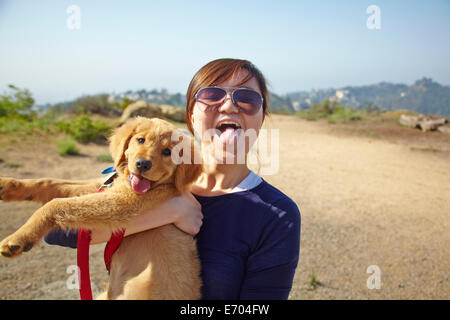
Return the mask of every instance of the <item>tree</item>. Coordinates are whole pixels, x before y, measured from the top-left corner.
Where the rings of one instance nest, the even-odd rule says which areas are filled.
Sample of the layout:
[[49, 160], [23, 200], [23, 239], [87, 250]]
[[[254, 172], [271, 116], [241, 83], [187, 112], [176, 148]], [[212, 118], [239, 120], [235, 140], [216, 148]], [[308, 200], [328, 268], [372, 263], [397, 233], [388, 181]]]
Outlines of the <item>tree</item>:
[[31, 115], [34, 113], [32, 109], [35, 101], [32, 96], [28, 89], [21, 89], [17, 87], [12, 84], [9, 84], [8, 87], [12, 92], [0, 96], [0, 117], [17, 116], [22, 117]]

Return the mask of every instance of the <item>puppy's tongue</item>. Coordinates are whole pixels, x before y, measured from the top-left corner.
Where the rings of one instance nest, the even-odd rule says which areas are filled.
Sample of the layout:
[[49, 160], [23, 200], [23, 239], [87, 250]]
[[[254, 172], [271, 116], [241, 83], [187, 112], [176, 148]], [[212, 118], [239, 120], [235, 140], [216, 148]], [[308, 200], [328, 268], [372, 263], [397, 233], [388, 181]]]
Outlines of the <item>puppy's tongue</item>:
[[139, 194], [143, 194], [147, 192], [150, 188], [151, 186], [151, 182], [147, 179], [139, 175], [131, 174], [129, 178], [131, 185], [132, 189], [137, 193]]

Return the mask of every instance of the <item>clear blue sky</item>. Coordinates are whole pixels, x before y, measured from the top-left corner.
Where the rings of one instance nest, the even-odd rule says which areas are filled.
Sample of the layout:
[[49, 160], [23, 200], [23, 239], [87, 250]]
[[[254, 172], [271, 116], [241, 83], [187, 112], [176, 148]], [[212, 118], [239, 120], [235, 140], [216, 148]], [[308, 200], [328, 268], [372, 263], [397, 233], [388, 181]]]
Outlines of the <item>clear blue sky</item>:
[[[8, 83], [30, 89], [38, 103], [67, 101], [83, 94], [107, 93], [141, 89], [166, 88], [171, 92], [185, 93], [190, 79], [200, 67], [213, 59], [224, 57], [246, 58], [252, 61], [262, 70], [270, 84], [270, 89], [279, 94], [308, 89], [371, 84], [383, 81], [410, 84], [423, 76], [431, 77], [442, 84], [450, 85], [450, 1], [380, 0], [332, 1], [248, 1], [244, 0], [210, 1], [197, 0], [175, 1], [88, 1], [72, 0], [8, 1], [0, 0], [0, 92], [5, 91]], [[368, 30], [366, 8], [371, 4], [380, 6], [381, 30]], [[65, 24], [70, 15], [65, 11], [72, 4], [81, 8], [80, 30], [70, 30]]]

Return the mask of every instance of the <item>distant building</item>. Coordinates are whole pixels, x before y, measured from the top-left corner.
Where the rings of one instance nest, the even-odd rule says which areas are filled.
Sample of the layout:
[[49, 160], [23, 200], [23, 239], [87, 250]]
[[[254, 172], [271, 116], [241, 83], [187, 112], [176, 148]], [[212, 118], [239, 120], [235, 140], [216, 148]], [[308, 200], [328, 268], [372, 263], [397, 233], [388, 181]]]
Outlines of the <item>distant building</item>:
[[344, 99], [349, 92], [348, 90], [336, 90], [335, 96], [337, 100], [341, 100]]

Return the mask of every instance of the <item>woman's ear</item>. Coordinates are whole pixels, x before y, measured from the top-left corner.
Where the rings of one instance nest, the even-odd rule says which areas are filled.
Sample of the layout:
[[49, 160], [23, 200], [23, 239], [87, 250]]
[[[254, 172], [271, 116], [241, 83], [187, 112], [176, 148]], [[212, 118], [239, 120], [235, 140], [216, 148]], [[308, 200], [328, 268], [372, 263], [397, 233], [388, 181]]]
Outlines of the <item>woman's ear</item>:
[[[199, 147], [194, 141], [195, 140], [188, 137], [188, 139], [191, 139], [190, 150], [183, 149], [182, 152], [189, 151], [191, 152], [190, 160], [181, 162], [177, 167], [175, 173], [175, 186], [178, 192], [183, 193], [186, 191], [191, 183], [195, 182], [200, 175], [202, 171], [203, 167], [201, 163], [201, 158]], [[200, 163], [195, 163], [199, 161]], [[185, 159], [185, 157], [182, 158]]]
[[109, 139], [110, 144], [109, 146], [111, 155], [114, 161], [114, 165], [115, 169], [119, 172], [123, 172], [124, 168], [124, 163], [126, 166], [127, 159], [125, 153], [128, 147], [129, 142], [132, 136], [135, 134], [137, 126], [140, 124], [142, 118], [138, 117], [130, 120], [125, 123], [118, 128], [115, 129], [112, 135]]

